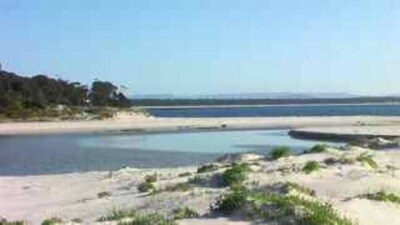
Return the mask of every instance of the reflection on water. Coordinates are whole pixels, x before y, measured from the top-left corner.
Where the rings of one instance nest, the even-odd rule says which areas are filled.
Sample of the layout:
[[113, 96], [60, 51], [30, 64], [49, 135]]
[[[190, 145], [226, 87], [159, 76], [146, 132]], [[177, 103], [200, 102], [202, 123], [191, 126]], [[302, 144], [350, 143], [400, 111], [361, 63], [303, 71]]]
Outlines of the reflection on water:
[[157, 134], [128, 135], [110, 136], [97, 136], [81, 139], [79, 143], [81, 147], [88, 148], [106, 147], [114, 149], [137, 149], [163, 151], [194, 152], [201, 153], [223, 153], [240, 152], [254, 150], [258, 145], [260, 150], [267, 150], [272, 146], [286, 145], [298, 150], [308, 148], [316, 143], [312, 141], [299, 140], [290, 138], [287, 134], [287, 130], [249, 130], [245, 131], [215, 131], [199, 132], [179, 133]]
[[272, 147], [284, 145], [289, 146], [297, 152], [313, 146], [317, 142], [292, 139], [287, 134], [287, 130], [253, 130], [251, 131], [211, 131], [180, 133], [146, 134], [137, 134], [101, 135], [97, 134], [83, 135], [50, 135], [26, 136], [0, 137], [0, 175], [18, 175], [37, 174], [60, 173], [80, 171], [95, 171], [114, 170], [119, 168], [123, 165], [134, 167], [161, 167], [195, 165], [209, 161], [226, 153], [253, 151], [267, 153]]

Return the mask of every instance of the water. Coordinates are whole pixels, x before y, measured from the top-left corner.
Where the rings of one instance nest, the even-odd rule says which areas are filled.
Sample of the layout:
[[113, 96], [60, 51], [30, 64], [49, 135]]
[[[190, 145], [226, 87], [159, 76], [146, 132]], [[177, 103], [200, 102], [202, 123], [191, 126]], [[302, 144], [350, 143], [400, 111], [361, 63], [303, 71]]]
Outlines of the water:
[[50, 174], [83, 171], [103, 171], [120, 169], [122, 165], [141, 168], [196, 165], [213, 160], [226, 153], [241, 152], [256, 152], [267, 153], [271, 148], [282, 145], [289, 146], [297, 152], [307, 149], [318, 142], [293, 139], [287, 135], [288, 130], [253, 130], [249, 131], [209, 131], [182, 133], [142, 134], [84, 134], [41, 135], [0, 137], [0, 175], [23, 175]]
[[344, 104], [338, 105], [305, 105], [257, 106], [231, 107], [220, 107], [190, 108], [151, 108], [147, 110], [152, 114], [159, 117], [257, 117], [266, 116], [270, 117], [289, 116], [340, 116], [363, 115], [390, 116], [400, 116], [400, 104]]

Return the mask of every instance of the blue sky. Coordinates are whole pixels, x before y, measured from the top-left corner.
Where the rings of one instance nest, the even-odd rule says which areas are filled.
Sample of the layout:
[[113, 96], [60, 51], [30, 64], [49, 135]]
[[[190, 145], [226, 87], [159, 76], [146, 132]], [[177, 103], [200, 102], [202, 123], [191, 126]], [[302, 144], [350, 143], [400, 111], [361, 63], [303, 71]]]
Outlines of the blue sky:
[[302, 1], [288, 0], [148, 0], [65, 0], [61, 1], [47, 0], [0, 0], [0, 60], [4, 69], [26, 75], [42, 73], [87, 83], [96, 78], [127, 85], [131, 94], [201, 94], [267, 92], [346, 92], [366, 94], [383, 94], [400, 93], [400, 0], [306, 0]]

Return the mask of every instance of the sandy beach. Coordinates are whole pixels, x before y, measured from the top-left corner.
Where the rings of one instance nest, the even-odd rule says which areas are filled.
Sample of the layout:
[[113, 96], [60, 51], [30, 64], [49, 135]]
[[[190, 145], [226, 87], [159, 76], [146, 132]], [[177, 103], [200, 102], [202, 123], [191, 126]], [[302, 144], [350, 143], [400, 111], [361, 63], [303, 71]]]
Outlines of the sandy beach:
[[359, 127], [368, 125], [375, 126], [400, 125], [400, 117], [358, 116], [343, 116], [321, 117], [259, 117], [197, 118], [158, 118], [139, 114], [121, 113], [112, 119], [92, 121], [68, 121], [46, 122], [22, 122], [0, 123], [0, 135], [42, 134], [51, 133], [76, 133], [99, 132], [144, 132], [173, 131], [204, 129], [240, 129], [285, 128], [320, 127], [345, 126], [355, 126]]
[[[40, 224], [43, 219], [56, 216], [67, 222], [77, 218], [84, 224], [116, 224], [116, 222], [96, 222], [98, 218], [115, 208], [132, 208], [147, 213], [155, 212], [168, 215], [175, 209], [184, 206], [188, 206], [200, 214], [200, 218], [178, 220], [178, 225], [196, 224], [215, 225], [242, 225], [251, 223], [244, 218], [232, 220], [228, 217], [210, 217], [210, 206], [227, 188], [208, 185], [196, 185], [187, 191], [166, 191], [168, 187], [187, 182], [199, 176], [207, 180], [215, 175], [224, 171], [231, 162], [218, 163], [219, 169], [210, 173], [198, 174], [196, 167], [186, 167], [163, 169], [143, 169], [127, 168], [116, 171], [76, 173], [53, 175], [25, 176], [12, 176], [0, 177], [0, 216], [12, 220], [24, 220], [31, 224]], [[376, 151], [349, 146], [345, 151], [331, 148], [327, 151], [322, 153], [293, 156], [273, 161], [267, 160], [262, 156], [245, 157], [241, 160], [253, 166], [246, 182], [247, 185], [267, 189], [279, 183], [294, 182], [313, 190], [315, 194], [314, 199], [331, 204], [339, 213], [363, 225], [392, 224], [400, 224], [400, 207], [394, 203], [383, 202], [357, 197], [369, 193], [383, 191], [400, 194], [400, 169], [398, 165], [400, 158], [400, 151]], [[397, 134], [400, 117], [378, 117], [368, 116], [332, 117], [238, 118], [157, 118], [138, 115], [120, 115], [112, 120], [15, 123], [0, 123], [0, 135], [11, 135], [82, 132], [171, 131], [190, 129], [251, 129], [285, 127], [316, 131], [354, 133], [367, 132], [377, 134]], [[161, 191], [155, 194], [142, 193], [137, 190], [145, 175], [157, 174], [156, 189]], [[302, 173], [301, 169], [310, 159], [321, 163], [323, 169], [311, 174]], [[372, 168], [356, 159], [363, 154], [372, 155], [379, 168]], [[108, 193], [101, 198], [100, 193]]]
[[[151, 195], [138, 192], [137, 187], [146, 175], [157, 174], [158, 179], [155, 185], [158, 190], [165, 190], [166, 187], [190, 180], [196, 175], [208, 180], [213, 175], [225, 170], [224, 163], [219, 163], [221, 169], [210, 173], [196, 174], [196, 168], [191, 167], [167, 169], [134, 169], [128, 168], [112, 172], [99, 172], [17, 177], [0, 177], [0, 215], [10, 219], [24, 219], [30, 224], [38, 224], [45, 218], [57, 216], [66, 221], [79, 217], [86, 224], [96, 224], [96, 219], [105, 214], [113, 208], [133, 208], [146, 212], [155, 212], [167, 214], [177, 207], [189, 206], [205, 218], [178, 221], [180, 225], [191, 224], [251, 224], [244, 219], [234, 222], [227, 218], [209, 218], [209, 205], [222, 193], [228, 188], [198, 185], [187, 191], [162, 191]], [[341, 214], [363, 225], [392, 224], [400, 224], [400, 207], [394, 203], [371, 200], [359, 197], [364, 194], [382, 191], [400, 194], [400, 169], [398, 165], [400, 158], [400, 151], [381, 152], [353, 147], [343, 151], [330, 148], [327, 152], [288, 157], [273, 161], [268, 160], [260, 156], [243, 157], [241, 160], [252, 165], [250, 174], [245, 183], [266, 190], [276, 184], [289, 181], [297, 183], [314, 191], [314, 198], [322, 202], [329, 202]], [[310, 160], [320, 162], [322, 166], [321, 170], [308, 174], [303, 173], [301, 169]], [[368, 164], [356, 160], [357, 156], [365, 153], [371, 154], [378, 165], [376, 169], [371, 168]], [[338, 160], [346, 158], [347, 162], [328, 163], [329, 160]], [[98, 193], [105, 191], [110, 194], [106, 197], [98, 197]]]

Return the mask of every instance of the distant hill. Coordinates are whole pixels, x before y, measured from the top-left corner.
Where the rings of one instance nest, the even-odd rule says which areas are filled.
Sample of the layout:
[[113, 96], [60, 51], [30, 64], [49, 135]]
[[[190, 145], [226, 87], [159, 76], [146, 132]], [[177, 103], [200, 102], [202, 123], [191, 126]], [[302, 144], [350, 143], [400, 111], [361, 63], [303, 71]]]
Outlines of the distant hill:
[[133, 99], [193, 99], [306, 99], [317, 98], [321, 99], [330, 98], [349, 98], [362, 97], [354, 94], [344, 93], [301, 93], [279, 92], [267, 92], [265, 93], [236, 93], [238, 94], [232, 93], [221, 94], [199, 95], [178, 95], [168, 94], [146, 95], [137, 95], [130, 97]]

